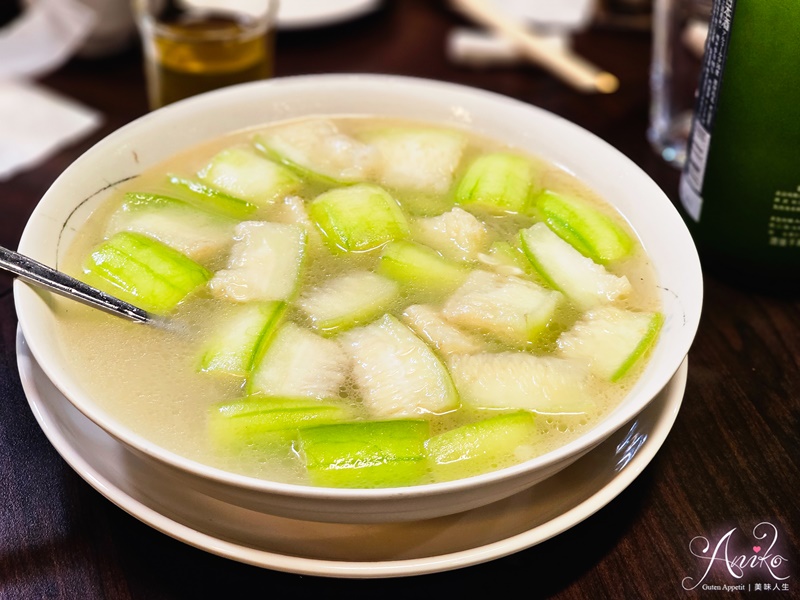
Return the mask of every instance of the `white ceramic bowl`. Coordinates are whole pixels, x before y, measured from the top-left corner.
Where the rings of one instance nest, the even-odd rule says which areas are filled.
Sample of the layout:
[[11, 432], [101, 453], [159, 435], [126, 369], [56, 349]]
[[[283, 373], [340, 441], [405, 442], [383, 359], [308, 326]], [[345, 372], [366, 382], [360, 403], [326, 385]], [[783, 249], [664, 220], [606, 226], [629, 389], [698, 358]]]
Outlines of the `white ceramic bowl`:
[[554, 115], [521, 102], [481, 90], [433, 81], [387, 76], [327, 75], [278, 79], [229, 88], [177, 103], [141, 118], [115, 132], [86, 152], [57, 179], [35, 210], [22, 236], [20, 252], [53, 266], [71, 242], [77, 228], [109, 193], [109, 185], [129, 178], [181, 150], [231, 131], [276, 120], [311, 114], [371, 114], [420, 119], [461, 126], [517, 146], [555, 162], [592, 187], [622, 212], [639, 236], [657, 272], [666, 323], [646, 369], [628, 396], [599, 424], [574, 441], [550, 453], [506, 469], [458, 481], [404, 488], [356, 490], [316, 488], [265, 481], [221, 471], [181, 457], [146, 440], [96, 405], [84, 391], [81, 373], [68, 371], [61, 346], [54, 340], [56, 325], [46, 293], [18, 281], [15, 285], [16, 307], [22, 331], [36, 360], [63, 394], [89, 418], [146, 460], [154, 487], [165, 481], [178, 481], [214, 498], [248, 509], [298, 519], [337, 522], [383, 522], [425, 519], [474, 508], [509, 496], [531, 486], [570, 465], [640, 412], [669, 381], [687, 354], [698, 326], [702, 301], [702, 281], [699, 261], [692, 239], [672, 204], [656, 184], [629, 159], [590, 133]]

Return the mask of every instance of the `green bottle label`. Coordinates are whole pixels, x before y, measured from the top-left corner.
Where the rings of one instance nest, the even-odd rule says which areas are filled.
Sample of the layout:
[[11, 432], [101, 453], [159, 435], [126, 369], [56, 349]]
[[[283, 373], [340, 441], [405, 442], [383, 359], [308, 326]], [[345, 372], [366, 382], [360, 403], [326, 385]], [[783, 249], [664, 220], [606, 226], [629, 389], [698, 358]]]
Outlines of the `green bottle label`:
[[687, 149], [687, 159], [680, 188], [681, 201], [686, 211], [694, 221], [699, 221], [703, 202], [701, 193], [707, 165], [712, 129], [718, 103], [730, 36], [731, 23], [736, 0], [723, 0], [714, 3], [712, 11], [695, 108], [693, 126]]
[[681, 202], [688, 216], [687, 222], [700, 248], [726, 260], [732, 266], [762, 267], [800, 279], [800, 3], [796, 0], [718, 0], [714, 4], [696, 105], [695, 118], [680, 186]]

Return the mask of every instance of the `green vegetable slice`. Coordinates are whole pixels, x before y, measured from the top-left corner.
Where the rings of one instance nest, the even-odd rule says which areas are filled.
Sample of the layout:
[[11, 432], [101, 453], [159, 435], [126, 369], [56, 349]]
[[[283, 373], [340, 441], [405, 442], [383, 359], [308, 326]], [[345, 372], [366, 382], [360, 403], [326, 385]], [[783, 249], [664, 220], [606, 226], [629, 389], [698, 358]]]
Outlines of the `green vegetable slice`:
[[520, 237], [524, 252], [538, 273], [555, 288], [560, 290], [579, 308], [583, 310], [612, 302], [630, 293], [631, 285], [626, 276], [617, 276], [609, 272], [601, 265], [584, 256], [569, 244], [555, 234], [543, 223], [537, 223], [531, 227], [522, 231]]
[[380, 275], [367, 271], [355, 271], [329, 281], [318, 287], [308, 291], [300, 297], [297, 304], [310, 318], [315, 329], [328, 333], [340, 331], [371, 320], [382, 315], [399, 294], [399, 287], [397, 283]]
[[121, 231], [139, 233], [157, 240], [175, 249], [195, 261], [204, 262], [225, 251], [230, 244], [236, 224], [235, 220], [220, 214], [201, 209], [192, 204], [176, 198], [155, 194], [137, 192], [125, 194], [125, 203], [112, 215], [106, 230], [107, 238]]
[[377, 186], [369, 184], [358, 184], [349, 187], [333, 189], [318, 196], [310, 204], [309, 212], [312, 219], [322, 232], [326, 242], [331, 249], [337, 252], [362, 252], [377, 248], [390, 241], [407, 237], [409, 233], [409, 227], [405, 216], [399, 204], [388, 192]]
[[538, 283], [540, 278], [520, 247], [516, 247], [507, 242], [501, 241], [497, 241], [492, 244], [486, 253], [479, 256], [479, 261], [498, 274], [518, 276], [529, 278], [532, 276], [536, 277]]
[[403, 240], [387, 243], [382, 251], [378, 268], [378, 272], [401, 283], [411, 292], [432, 292], [436, 294], [445, 293], [454, 289], [463, 283], [469, 273], [469, 269], [459, 264], [446, 259], [433, 249], [416, 243]]
[[429, 425], [426, 420], [365, 421], [321, 426], [304, 429], [299, 432], [299, 448], [313, 483], [323, 486], [351, 488], [379, 488], [412, 485], [419, 482], [427, 473], [426, 453], [424, 444], [429, 435]]
[[198, 181], [174, 175], [169, 175], [168, 180], [176, 189], [186, 195], [187, 199], [202, 208], [215, 211], [238, 220], [242, 220], [251, 217], [258, 209], [258, 205], [219, 191]]
[[636, 312], [607, 306], [588, 311], [569, 331], [563, 332], [558, 341], [561, 356], [585, 360], [593, 373], [602, 378], [615, 382], [623, 378], [638, 361], [643, 357], [656, 341], [664, 320], [662, 313]]
[[258, 206], [268, 205], [281, 197], [298, 191], [303, 185], [302, 179], [285, 167], [269, 160], [250, 148], [237, 146], [226, 149], [215, 155], [207, 166], [197, 174], [202, 181], [225, 194], [248, 201]]
[[248, 303], [230, 306], [226, 315], [213, 326], [213, 332], [202, 348], [199, 367], [201, 371], [227, 374], [242, 377], [248, 376], [262, 349], [266, 349], [286, 309], [285, 302], [276, 301], [263, 303]]
[[500, 414], [480, 421], [460, 426], [432, 437], [425, 443], [433, 475], [436, 480], [448, 480], [461, 478], [500, 468], [511, 461], [518, 447], [531, 444], [537, 439], [537, 429], [534, 415], [526, 410]]
[[84, 262], [84, 272], [90, 283], [107, 292], [155, 314], [167, 314], [190, 294], [206, 284], [212, 275], [205, 268], [172, 248], [153, 239], [137, 233], [119, 232], [95, 248]]
[[259, 393], [274, 396], [329, 398], [338, 396], [345, 379], [348, 367], [348, 360], [337, 343], [333, 340], [324, 338], [291, 322], [286, 322], [280, 326], [263, 355], [256, 361], [247, 384], [247, 391], [252, 394]]
[[538, 175], [528, 158], [508, 153], [494, 153], [481, 156], [472, 163], [456, 188], [455, 201], [459, 205], [480, 207], [494, 213], [528, 213], [531, 208], [532, 195], [539, 191]]
[[601, 264], [606, 264], [623, 258], [630, 253], [634, 245], [633, 240], [624, 230], [607, 215], [578, 198], [547, 191], [539, 196], [536, 202], [536, 210], [547, 224], [554, 232], [584, 255]]
[[211, 439], [219, 447], [235, 449], [247, 445], [257, 445], [267, 442], [286, 442], [297, 436], [298, 430], [313, 426], [343, 422], [353, 418], [353, 411], [336, 399], [319, 399], [276, 397], [256, 395], [240, 399], [214, 404], [210, 409], [208, 426]]

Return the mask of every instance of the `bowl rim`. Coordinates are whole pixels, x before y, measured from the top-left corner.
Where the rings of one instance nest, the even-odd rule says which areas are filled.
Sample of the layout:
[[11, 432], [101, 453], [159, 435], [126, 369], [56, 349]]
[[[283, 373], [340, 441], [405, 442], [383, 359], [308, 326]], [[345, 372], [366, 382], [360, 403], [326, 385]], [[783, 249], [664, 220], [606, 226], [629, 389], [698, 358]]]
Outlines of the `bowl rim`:
[[569, 459], [575, 459], [599, 444], [611, 433], [636, 416], [669, 381], [687, 355], [699, 325], [703, 294], [702, 272], [694, 243], [676, 208], [660, 188], [637, 164], [601, 138], [584, 128], [550, 111], [502, 94], [461, 84], [400, 75], [346, 74], [333, 73], [281, 77], [224, 88], [180, 101], [142, 116], [112, 132], [96, 143], [68, 166], [49, 188], [27, 222], [20, 241], [20, 252], [32, 243], [32, 232], [45, 207], [71, 177], [96, 155], [113, 147], [118, 141], [141, 128], [168, 121], [172, 115], [188, 111], [201, 113], [225, 100], [283, 89], [314, 87], [318, 93], [322, 87], [358, 86], [377, 86], [394, 91], [436, 93], [453, 101], [465, 98], [525, 112], [564, 131], [568, 131], [601, 149], [628, 172], [637, 176], [659, 199], [659, 218], [670, 220], [677, 236], [676, 244], [685, 246], [691, 260], [686, 266], [685, 277], [694, 285], [696, 308], [683, 314], [684, 333], [681, 347], [670, 355], [674, 363], [651, 387], [653, 393], [625, 411], [613, 409], [597, 423], [573, 440], [544, 454], [504, 468], [457, 480], [387, 488], [333, 488], [272, 481], [230, 472], [181, 455], [156, 444], [114, 418], [100, 407], [83, 400], [42, 353], [40, 336], [33, 334], [30, 312], [25, 302], [35, 290], [19, 279], [14, 281], [14, 296], [20, 326], [32, 353], [48, 377], [65, 397], [85, 415], [119, 441], [158, 461], [201, 478], [243, 489], [287, 497], [332, 500], [362, 500], [377, 501], [394, 498], [440, 495], [515, 478], [533, 470], [543, 469]]

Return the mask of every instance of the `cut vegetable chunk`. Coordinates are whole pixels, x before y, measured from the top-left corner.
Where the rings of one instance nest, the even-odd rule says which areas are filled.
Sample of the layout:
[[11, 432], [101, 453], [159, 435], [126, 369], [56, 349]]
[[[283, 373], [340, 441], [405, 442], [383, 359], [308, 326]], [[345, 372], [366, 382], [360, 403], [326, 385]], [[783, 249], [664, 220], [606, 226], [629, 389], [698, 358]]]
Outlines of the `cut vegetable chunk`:
[[477, 258], [479, 262], [488, 267], [493, 271], [503, 275], [527, 276], [536, 272], [521, 249], [513, 246], [507, 242], [494, 242], [487, 253], [480, 253]]
[[264, 303], [247, 303], [230, 307], [228, 313], [214, 325], [212, 336], [206, 342], [202, 351], [199, 366], [201, 371], [230, 374], [234, 376], [245, 377], [249, 374], [262, 347], [266, 348], [284, 313], [286, 306], [285, 302], [276, 301]]
[[425, 246], [404, 240], [387, 243], [383, 249], [378, 269], [380, 273], [403, 284], [412, 292], [422, 292], [429, 291], [440, 294], [452, 290], [461, 285], [469, 274], [469, 270], [459, 264], [446, 260], [436, 251]]
[[342, 252], [361, 252], [377, 248], [390, 241], [407, 237], [410, 228], [399, 204], [389, 193], [377, 186], [369, 184], [358, 184], [350, 187], [334, 189], [324, 193], [313, 200], [310, 206], [310, 215], [321, 231], [327, 243], [332, 250]]
[[367, 322], [383, 314], [386, 309], [399, 294], [399, 286], [396, 282], [368, 271], [359, 271], [350, 273], [328, 282], [303, 294], [298, 301], [298, 305], [310, 318], [314, 327], [325, 332], [337, 331]]
[[370, 413], [383, 417], [407, 416], [429, 413], [439, 414], [458, 408], [458, 396], [448, 371], [431, 349], [410, 330], [393, 316], [387, 314], [380, 320], [372, 324], [345, 332], [341, 337], [341, 345], [353, 359], [353, 375], [361, 393], [364, 405]]
[[433, 475], [438, 480], [450, 480], [474, 475], [513, 464], [515, 452], [520, 446], [532, 444], [536, 439], [537, 430], [533, 414], [526, 411], [517, 411], [498, 415], [479, 421], [460, 426], [432, 437], [425, 443]]
[[209, 413], [209, 433], [213, 443], [219, 447], [234, 449], [248, 445], [259, 445], [266, 442], [279, 441], [285, 442], [297, 436], [297, 431], [304, 428], [326, 424], [340, 423], [353, 418], [353, 411], [336, 399], [324, 399], [292, 398], [255, 395], [232, 401], [217, 403], [212, 406]]
[[494, 354], [455, 355], [450, 358], [448, 364], [464, 404], [479, 408], [524, 409], [543, 414], [570, 414], [590, 412], [593, 406], [587, 387], [589, 372], [584, 363], [550, 356], [537, 356], [524, 352], [503, 352]]
[[558, 292], [544, 288], [532, 282], [517, 277], [502, 275], [485, 271], [473, 271], [462, 286], [445, 302], [442, 313], [448, 321], [465, 328], [478, 328], [508, 342], [516, 344], [524, 344], [535, 341], [547, 331], [549, 325], [553, 321], [563, 296]]
[[366, 421], [333, 425], [325, 425], [301, 430], [299, 434], [299, 448], [313, 483], [324, 486], [352, 488], [377, 488], [412, 485], [419, 482], [427, 473], [427, 464], [424, 444], [429, 435], [429, 423], [421, 420], [394, 420], [390, 421]]
[[633, 247], [633, 240], [624, 230], [607, 215], [578, 198], [546, 191], [537, 198], [536, 210], [551, 229], [580, 252], [594, 261], [603, 264], [618, 260], [628, 255]]
[[457, 207], [438, 216], [418, 219], [414, 224], [414, 236], [416, 240], [441, 252], [445, 257], [459, 261], [471, 261], [476, 259], [478, 254], [485, 249], [488, 241], [488, 233], [486, 228], [473, 214]]
[[539, 191], [539, 175], [530, 161], [525, 157], [507, 153], [495, 153], [481, 156], [472, 163], [456, 189], [455, 201], [459, 204], [477, 206], [494, 213], [526, 213], [531, 209], [532, 195]]
[[168, 180], [176, 189], [182, 191], [187, 198], [199, 207], [217, 212], [235, 219], [242, 220], [249, 217], [258, 210], [258, 205], [222, 192], [195, 180], [183, 178], [176, 175], [169, 175]]
[[424, 305], [411, 305], [406, 308], [402, 315], [403, 320], [414, 332], [442, 354], [446, 355], [453, 354], [468, 354], [480, 351], [483, 346], [478, 340], [445, 320], [434, 306]]
[[576, 358], [587, 362], [591, 371], [598, 376], [613, 382], [618, 381], [628, 373], [633, 365], [646, 353], [656, 340], [663, 322], [663, 316], [659, 313], [636, 312], [610, 307], [603, 307], [587, 312], [569, 331], [563, 332], [558, 341], [558, 345], [561, 355], [567, 358]]
[[601, 265], [584, 256], [569, 244], [556, 235], [543, 223], [538, 223], [521, 232], [521, 241], [524, 252], [537, 271], [554, 287], [564, 292], [571, 301], [584, 310], [603, 304], [612, 302], [630, 293], [631, 285], [626, 276], [617, 276], [609, 272]]
[[225, 193], [261, 206], [272, 203], [276, 199], [295, 192], [302, 186], [302, 180], [288, 169], [265, 158], [249, 148], [237, 146], [220, 151], [198, 175], [205, 183]]
[[191, 293], [204, 286], [212, 275], [200, 265], [177, 251], [153, 239], [137, 233], [120, 232], [94, 249], [84, 262], [84, 273], [90, 283], [107, 292], [155, 314], [166, 314], [172, 310]]
[[146, 193], [127, 193], [125, 202], [112, 216], [106, 230], [106, 238], [122, 231], [140, 233], [164, 243], [192, 259], [199, 262], [207, 262], [216, 255], [225, 251], [231, 243], [236, 221], [230, 218], [203, 210], [181, 200], [165, 196]]
[[289, 322], [282, 325], [272, 338], [271, 342], [261, 358], [254, 366], [247, 387], [250, 394], [259, 393], [272, 396], [327, 398], [337, 397], [348, 371], [349, 361], [335, 341], [326, 339], [293, 323]]
[[424, 128], [420, 129], [401, 129], [390, 128], [370, 132], [361, 136], [378, 150], [381, 159], [378, 174], [380, 182], [387, 187], [436, 194], [446, 193], [451, 187], [454, 173], [458, 166], [466, 143], [466, 138], [458, 132]]
[[237, 224], [234, 243], [228, 260], [227, 268], [217, 272], [210, 283], [210, 288], [214, 296], [237, 302], [283, 300], [289, 300], [296, 290], [298, 278], [305, 253], [306, 239], [306, 232], [300, 226], [258, 221], [248, 221]]
[[254, 139], [255, 145], [268, 156], [284, 164], [305, 178], [319, 179], [324, 183], [332, 184], [364, 181], [373, 177], [379, 161], [379, 155], [376, 149], [340, 132], [332, 121], [325, 119], [314, 119], [290, 123], [256, 135]]

